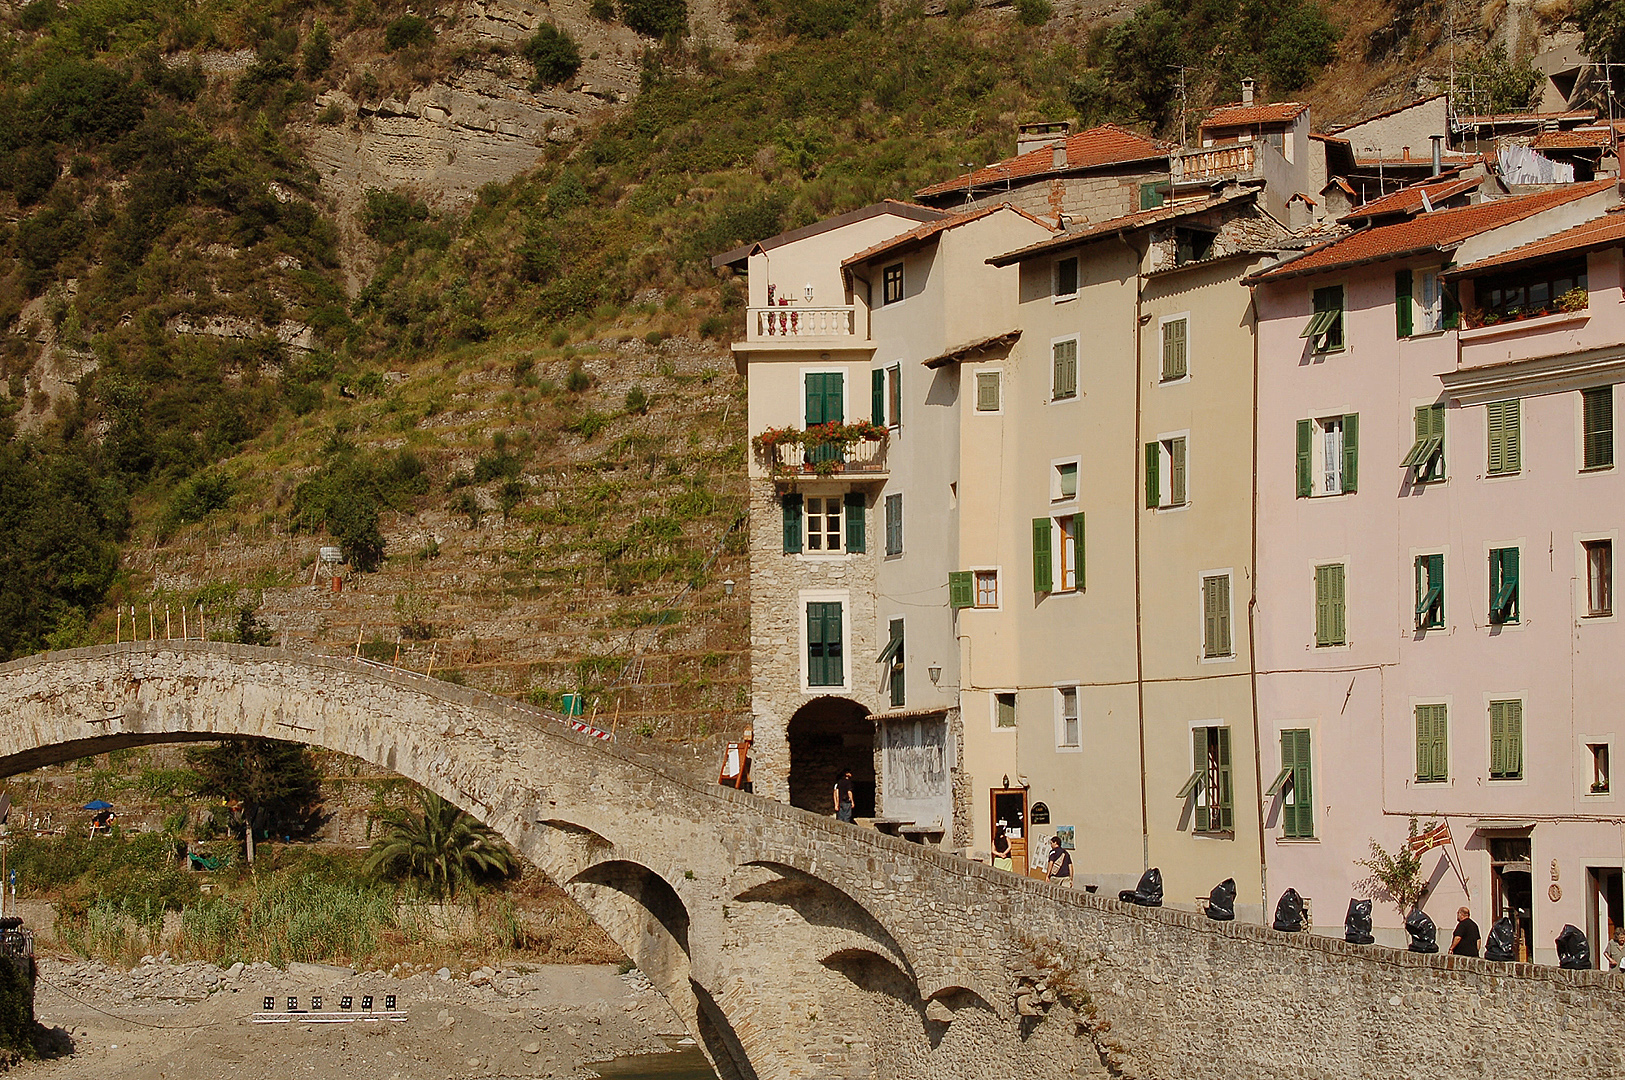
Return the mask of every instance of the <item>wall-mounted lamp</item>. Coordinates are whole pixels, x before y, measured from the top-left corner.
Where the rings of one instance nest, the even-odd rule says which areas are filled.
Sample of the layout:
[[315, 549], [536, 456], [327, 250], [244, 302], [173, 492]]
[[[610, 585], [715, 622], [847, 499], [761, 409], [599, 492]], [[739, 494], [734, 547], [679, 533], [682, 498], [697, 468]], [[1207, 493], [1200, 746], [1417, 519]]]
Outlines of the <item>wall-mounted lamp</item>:
[[809, 281], [804, 288], [804, 295], [806, 302], [811, 303], [814, 296], [814, 286]]
[[725, 580], [722, 584], [725, 596], [731, 598], [734, 592], [736, 583], [732, 578]]
[[928, 675], [933, 685], [938, 684], [942, 673], [942, 665], [933, 663], [928, 668]]
[[1008, 774], [1004, 774], [1002, 777], [1001, 787], [1008, 789], [1010, 786]]

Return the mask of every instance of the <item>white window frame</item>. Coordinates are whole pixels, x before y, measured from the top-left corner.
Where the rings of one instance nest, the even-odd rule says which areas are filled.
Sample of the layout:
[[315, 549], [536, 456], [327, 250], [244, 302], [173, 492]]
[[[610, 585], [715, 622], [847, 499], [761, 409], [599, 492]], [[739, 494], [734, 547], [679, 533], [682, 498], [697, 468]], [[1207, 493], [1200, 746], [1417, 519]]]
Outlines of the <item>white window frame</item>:
[[[842, 490], [832, 495], [826, 492], [804, 492], [802, 500], [802, 556], [807, 559], [834, 558], [846, 557], [850, 554], [846, 548], [847, 512], [845, 504], [846, 491]], [[811, 527], [811, 503], [813, 499], [825, 500], [836, 499], [841, 505], [840, 527], [837, 538], [840, 547], [834, 549], [826, 548], [811, 548], [811, 539], [813, 531]], [[820, 531], [819, 536], [823, 537], [825, 533]]]
[[[797, 597], [798, 623], [799, 680], [802, 694], [822, 695], [838, 692], [851, 692], [853, 685], [854, 652], [852, 638], [852, 603], [850, 590], [801, 590]], [[843, 680], [841, 684], [812, 686], [809, 682], [807, 626], [807, 607], [809, 603], [823, 603], [836, 602], [842, 604], [842, 666]]]
[[[1154, 437], [1159, 447], [1158, 458], [1158, 485], [1159, 505], [1153, 509], [1160, 513], [1185, 511], [1192, 505], [1192, 459], [1190, 431], [1186, 430], [1160, 433]], [[1186, 458], [1184, 502], [1174, 504], [1167, 501], [1171, 494], [1171, 442], [1183, 438], [1185, 444]]]
[[[1077, 540], [1076, 535], [1077, 523], [1082, 514], [1070, 508], [1067, 512], [1054, 515], [1050, 518], [1052, 540], [1051, 567], [1052, 595], [1066, 595], [1082, 591], [1078, 582]], [[1070, 586], [1064, 585], [1065, 549], [1070, 541], [1072, 548], [1071, 562], [1073, 578]], [[1074, 534], [1070, 537], [1060, 528], [1062, 518], [1073, 521]]]
[[[1343, 428], [1344, 418], [1354, 410], [1346, 409], [1341, 412], [1311, 417], [1311, 498], [1340, 496], [1346, 494], [1342, 455], [1345, 435]], [[1328, 490], [1325, 484], [1326, 440], [1327, 429], [1325, 423], [1336, 420], [1339, 433], [1337, 466], [1338, 490]]]
[[[1051, 460], [1049, 475], [1049, 500], [1053, 508], [1075, 505], [1079, 499], [1078, 489], [1081, 484], [1081, 455]], [[1061, 469], [1067, 465], [1071, 465], [1076, 469], [1074, 494], [1070, 496], [1063, 495], [1061, 489]]]
[[[969, 610], [982, 611], [1001, 610], [1004, 596], [1001, 566], [972, 566], [967, 568], [972, 575], [972, 596], [973, 604]], [[991, 573], [995, 575], [995, 594], [996, 602], [992, 605], [981, 605], [979, 601], [980, 591], [978, 574]]]
[[[1051, 266], [1052, 303], [1062, 303], [1074, 300], [1080, 295], [1082, 286], [1081, 267], [1081, 259], [1077, 254], [1060, 256], [1054, 259]], [[1062, 263], [1071, 260], [1076, 266], [1074, 277], [1075, 287], [1071, 293], [1061, 293], [1060, 288], [1060, 267]]]
[[[1617, 560], [1620, 546], [1618, 532], [1597, 531], [1574, 533], [1576, 568], [1576, 621], [1582, 625], [1600, 624], [1614, 622], [1619, 619], [1620, 603], [1618, 589], [1620, 578]], [[1611, 612], [1603, 614], [1590, 614], [1590, 587], [1589, 564], [1585, 544], [1607, 542], [1612, 545], [1614, 558], [1611, 568], [1613, 575], [1610, 585]]]
[[[1190, 765], [1193, 772], [1200, 769], [1206, 777], [1208, 763], [1205, 759], [1199, 762], [1194, 758], [1194, 730], [1222, 727], [1231, 731], [1231, 756], [1232, 810], [1233, 816], [1242, 802], [1236, 780], [1237, 773], [1235, 729], [1226, 721], [1220, 718], [1189, 720], [1185, 745], [1193, 754]], [[1211, 795], [1205, 782], [1196, 789], [1193, 809], [1208, 808], [1207, 800]], [[1213, 831], [1201, 832], [1195, 828], [1195, 818], [1193, 813], [1191, 823], [1191, 835], [1196, 836], [1226, 835], [1222, 832]]]
[[902, 361], [898, 360], [881, 369], [883, 373], [882, 391], [884, 396], [882, 404], [885, 417], [885, 426], [891, 430], [899, 430], [901, 426], [902, 396]]
[[[1081, 335], [1073, 334], [1052, 338], [1050, 344], [1049, 369], [1050, 391], [1047, 404], [1064, 404], [1079, 401], [1083, 395], [1081, 388], [1081, 370], [1082, 364]], [[1075, 384], [1073, 394], [1065, 398], [1056, 398], [1054, 354], [1055, 346], [1071, 341], [1075, 347]], [[1001, 386], [1001, 409], [1003, 399]]]
[[[1526, 538], [1521, 536], [1513, 539], [1495, 539], [1483, 541], [1480, 564], [1485, 575], [1481, 591], [1486, 605], [1483, 630], [1497, 635], [1508, 632], [1521, 632], [1529, 626], [1530, 618], [1526, 603], [1528, 597], [1526, 572], [1527, 558], [1534, 550]], [[1516, 622], [1491, 623], [1489, 608], [1493, 598], [1489, 595], [1491, 576], [1490, 556], [1493, 550], [1515, 548], [1518, 552], [1519, 575], [1517, 603], [1518, 617]]]
[[[1081, 689], [1078, 684], [1071, 682], [1057, 683], [1054, 688], [1055, 710], [1055, 733], [1056, 753], [1082, 753], [1082, 725]], [[1065, 741], [1066, 730], [1065, 704], [1067, 691], [1071, 692], [1073, 704], [1076, 711], [1073, 721], [1076, 726], [1076, 741], [1069, 743]]]
[[[1580, 793], [1586, 800], [1613, 801], [1618, 786], [1614, 783], [1616, 738], [1613, 732], [1600, 733], [1580, 733], [1576, 735], [1580, 764], [1578, 774], [1580, 778]], [[1590, 746], [1607, 746], [1609, 787], [1607, 791], [1597, 792], [1591, 790], [1591, 778], [1594, 774], [1594, 761]]]
[[[1233, 566], [1198, 571], [1197, 591], [1198, 662], [1202, 664], [1235, 663], [1239, 655], [1236, 639], [1235, 604], [1236, 599], [1235, 592], [1236, 576]], [[1205, 653], [1205, 583], [1209, 578], [1224, 577], [1230, 580], [1228, 623], [1230, 630], [1230, 650], [1228, 654], [1209, 657]]]
[[[1002, 377], [1003, 371], [1002, 366], [976, 368], [972, 372], [972, 414], [976, 416], [1001, 416], [1004, 411], [1005, 396]], [[999, 408], [992, 410], [984, 410], [980, 408], [980, 380], [982, 376], [991, 374], [999, 381]]]
[[852, 371], [844, 365], [803, 366], [799, 370], [797, 390], [799, 396], [798, 411], [802, 427], [806, 427], [808, 419], [806, 413], [806, 376], [810, 374], [829, 374], [838, 373], [843, 375], [842, 386], [843, 390], [842, 403], [843, 422], [851, 422]]
[[[1192, 377], [1192, 363], [1193, 345], [1192, 336], [1193, 322], [1190, 312], [1186, 311], [1163, 316], [1159, 319], [1157, 329], [1157, 385], [1165, 387], [1179, 385], [1189, 382]], [[1171, 379], [1163, 379], [1162, 374], [1166, 365], [1164, 327], [1167, 323], [1181, 320], [1186, 322], [1186, 344], [1185, 375]]]
[[[1020, 698], [1018, 690], [1014, 688], [992, 688], [987, 691], [989, 726], [991, 731], [997, 733], [1013, 733], [1019, 730], [1019, 702]], [[1015, 707], [1013, 711], [1014, 722], [1009, 727], [1003, 727], [998, 724], [998, 697], [1004, 694], [1011, 695], [1015, 700]]]

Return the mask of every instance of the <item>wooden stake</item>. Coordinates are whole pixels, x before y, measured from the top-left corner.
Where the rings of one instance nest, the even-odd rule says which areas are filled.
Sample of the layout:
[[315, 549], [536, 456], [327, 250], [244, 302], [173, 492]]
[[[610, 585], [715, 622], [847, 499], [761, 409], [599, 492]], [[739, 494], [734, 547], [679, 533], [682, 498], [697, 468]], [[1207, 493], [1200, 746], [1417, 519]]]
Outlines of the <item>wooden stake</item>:
[[183, 640], [189, 640], [189, 634], [187, 622], [187, 610], [183, 604], [181, 610], [183, 625]]
[[116, 621], [115, 644], [121, 643], [122, 619], [122, 605], [116, 605]]
[[153, 608], [153, 604], [149, 601], [149, 641], [155, 640], [155, 624]]
[[364, 631], [364, 624], [358, 626], [358, 634], [354, 652], [354, 657], [358, 659]]
[[172, 640], [172, 631], [170, 605], [166, 603], [165, 607], [166, 621], [166, 640]]

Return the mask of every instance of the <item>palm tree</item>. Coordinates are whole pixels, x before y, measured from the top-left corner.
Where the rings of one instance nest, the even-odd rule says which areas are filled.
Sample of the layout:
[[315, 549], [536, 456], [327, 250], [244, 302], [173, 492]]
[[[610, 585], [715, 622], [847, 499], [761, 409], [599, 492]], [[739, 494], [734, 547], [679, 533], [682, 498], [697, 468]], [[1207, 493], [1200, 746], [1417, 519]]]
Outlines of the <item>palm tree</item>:
[[422, 882], [431, 896], [450, 898], [468, 886], [513, 875], [517, 869], [517, 856], [499, 834], [434, 793], [420, 790], [417, 798], [420, 814], [401, 808], [384, 814], [385, 833], [373, 842], [365, 870]]

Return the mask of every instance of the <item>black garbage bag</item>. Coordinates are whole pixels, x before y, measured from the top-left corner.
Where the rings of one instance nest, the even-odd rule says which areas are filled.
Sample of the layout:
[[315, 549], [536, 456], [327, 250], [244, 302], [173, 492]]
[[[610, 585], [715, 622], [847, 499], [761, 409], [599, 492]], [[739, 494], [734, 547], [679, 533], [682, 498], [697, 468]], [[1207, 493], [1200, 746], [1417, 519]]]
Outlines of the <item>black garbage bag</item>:
[[1592, 966], [1588, 943], [1585, 934], [1578, 928], [1570, 924], [1566, 924], [1556, 939], [1556, 947], [1558, 954], [1560, 968], [1572, 970], [1589, 970]]
[[1141, 906], [1158, 907], [1163, 904], [1163, 886], [1159, 868], [1153, 867], [1144, 872], [1135, 890], [1124, 890], [1119, 893], [1119, 900]]
[[1484, 951], [1484, 959], [1493, 961], [1508, 962], [1515, 960], [1515, 925], [1511, 917], [1504, 917], [1495, 921], [1485, 942]]
[[1278, 902], [1273, 925], [1274, 929], [1285, 932], [1301, 932], [1304, 928], [1304, 916], [1302, 899], [1295, 889], [1289, 887]]
[[1372, 932], [1372, 900], [1351, 899], [1345, 921], [1345, 942], [1359, 944], [1371, 944], [1375, 941]]
[[1216, 921], [1233, 921], [1235, 917], [1234, 904], [1237, 891], [1234, 878], [1227, 878], [1213, 888], [1205, 908], [1206, 913], [1209, 918]]
[[1437, 953], [1439, 949], [1436, 938], [1438, 933], [1435, 924], [1425, 912], [1416, 909], [1405, 919], [1405, 928], [1410, 936], [1409, 951], [1419, 953]]

